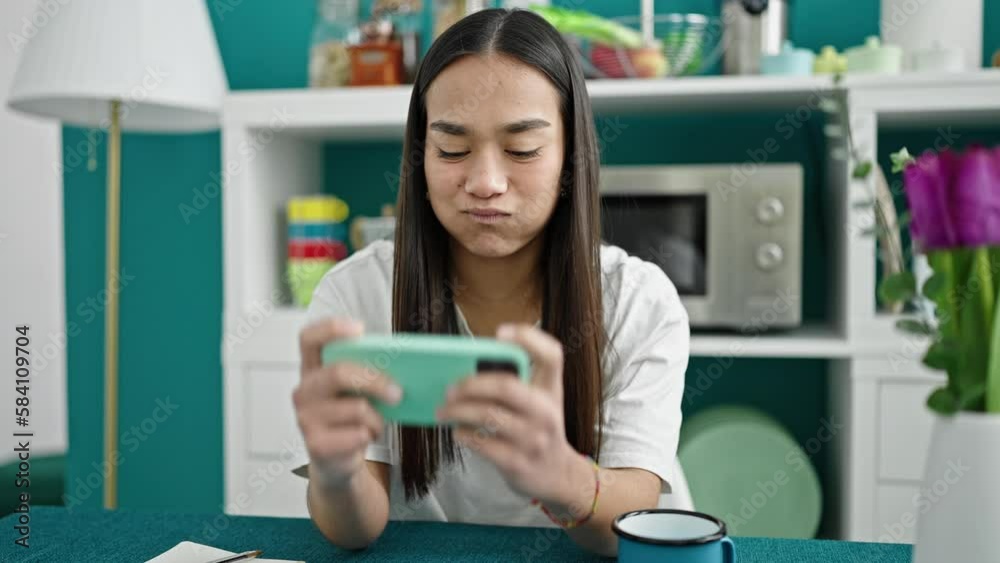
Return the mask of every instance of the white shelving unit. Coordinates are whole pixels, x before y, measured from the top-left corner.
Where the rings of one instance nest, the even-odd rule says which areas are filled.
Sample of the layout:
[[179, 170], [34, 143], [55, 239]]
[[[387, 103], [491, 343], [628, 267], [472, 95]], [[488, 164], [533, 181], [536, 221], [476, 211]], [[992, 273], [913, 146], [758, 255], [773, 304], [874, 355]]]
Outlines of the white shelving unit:
[[[402, 133], [411, 91], [409, 86], [354, 89], [300, 89], [233, 92], [226, 100], [223, 118], [225, 123], [260, 129], [271, 127], [276, 113], [288, 112], [287, 134], [312, 139], [399, 139]], [[738, 112], [768, 109], [793, 109], [800, 104], [809, 104], [815, 95], [833, 92], [833, 81], [828, 77], [713, 76], [655, 80], [605, 80], [587, 82], [593, 107], [597, 113], [685, 112], [695, 110]], [[914, 73], [895, 76], [847, 76], [843, 85], [852, 95], [857, 105], [887, 116], [892, 124], [916, 125], [948, 119], [964, 113], [973, 118], [1000, 119], [1000, 113], [996, 93], [1000, 79], [1000, 70], [984, 70], [962, 74]]]
[[[410, 96], [409, 86], [336, 90], [278, 90], [237, 92], [228, 96], [223, 114], [224, 236], [225, 278], [224, 315], [225, 471], [227, 512], [245, 514], [305, 516], [304, 481], [289, 475], [290, 449], [299, 448], [290, 394], [298, 379], [298, 335], [305, 313], [281, 303], [283, 258], [282, 203], [291, 196], [322, 192], [324, 181], [323, 144], [331, 140], [401, 140]], [[827, 323], [781, 333], [753, 335], [695, 335], [692, 339], [693, 356], [829, 358], [833, 416], [846, 427], [834, 442], [837, 465], [837, 512], [841, 537], [857, 540], [875, 540], [906, 511], [919, 483], [930, 418], [920, 403], [939, 376], [920, 367], [922, 345], [893, 330], [894, 319], [876, 313], [874, 290], [876, 280], [874, 239], [862, 232], [874, 223], [871, 211], [851, 204], [871, 198], [872, 185], [850, 178], [851, 163], [829, 156], [826, 168], [823, 210], [830, 225], [840, 225], [824, 250], [832, 264]], [[1000, 124], [1000, 71], [983, 71], [964, 74], [849, 77], [844, 82], [856, 142], [872, 159], [878, 153], [877, 134], [884, 127], [932, 127], [965, 124]], [[590, 82], [588, 86], [595, 111], [602, 114], [710, 112], [746, 112], [807, 107], [817, 112], [819, 98], [834, 91], [830, 77], [706, 77], [669, 80]], [[892, 540], [907, 541], [912, 537], [912, 529]]]

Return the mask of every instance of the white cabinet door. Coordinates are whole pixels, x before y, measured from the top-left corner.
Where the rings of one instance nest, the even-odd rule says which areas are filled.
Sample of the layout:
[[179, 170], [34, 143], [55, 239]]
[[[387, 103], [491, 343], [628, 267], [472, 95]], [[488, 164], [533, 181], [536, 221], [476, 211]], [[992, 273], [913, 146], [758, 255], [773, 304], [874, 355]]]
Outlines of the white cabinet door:
[[933, 425], [933, 417], [926, 405], [926, 400], [936, 385], [932, 383], [903, 381], [884, 381], [880, 386], [879, 411], [879, 471], [881, 479], [908, 480], [918, 482], [922, 479]]
[[252, 365], [246, 372], [244, 407], [246, 422], [243, 430], [247, 432], [246, 441], [248, 452], [252, 456], [262, 458], [273, 458], [290, 448], [290, 444], [297, 444], [301, 442], [292, 399], [292, 394], [300, 378], [297, 366], [279, 364]]
[[836, 452], [841, 471], [837, 492], [843, 497], [839, 524], [843, 540], [911, 542], [915, 529], [916, 510], [913, 499], [922, 481], [933, 424], [933, 416], [926, 406], [926, 400], [933, 389], [945, 381], [943, 374], [921, 365], [922, 349], [919, 343], [901, 341], [893, 354], [882, 353], [833, 364], [833, 399], [836, 413], [845, 421], [846, 429]]
[[291, 363], [254, 363], [246, 363], [229, 375], [238, 374], [238, 378], [227, 383], [235, 388], [230, 395], [239, 404], [228, 407], [227, 434], [234, 433], [233, 447], [226, 474], [226, 511], [230, 514], [308, 517], [306, 505], [306, 480], [291, 473], [306, 456], [303, 442], [297, 426], [292, 395], [300, 377], [298, 365]]
[[278, 459], [269, 461], [249, 460], [241, 467], [242, 479], [233, 487], [236, 492], [234, 498], [230, 499], [226, 509], [232, 513], [243, 515], [309, 518], [306, 502], [307, 480], [291, 473], [291, 466]]
[[916, 501], [919, 490], [918, 485], [898, 484], [883, 484], [878, 486], [877, 494], [876, 523], [877, 528], [873, 532], [874, 540], [879, 542], [894, 543], [913, 543], [915, 535], [916, 523], [919, 512], [918, 505]]

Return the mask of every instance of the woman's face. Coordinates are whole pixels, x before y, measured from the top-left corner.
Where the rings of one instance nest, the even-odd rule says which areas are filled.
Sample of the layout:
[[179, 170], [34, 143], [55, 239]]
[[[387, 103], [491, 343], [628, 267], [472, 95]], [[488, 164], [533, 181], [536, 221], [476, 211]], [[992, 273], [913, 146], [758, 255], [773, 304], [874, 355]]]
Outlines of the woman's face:
[[540, 234], [552, 213], [559, 195], [559, 183], [564, 155], [564, 135], [557, 91], [542, 73], [509, 57], [493, 55], [463, 57], [450, 65], [433, 80], [426, 94], [427, 124], [424, 164], [430, 202], [437, 217], [456, 242], [473, 254], [486, 257], [508, 256], [523, 248]]

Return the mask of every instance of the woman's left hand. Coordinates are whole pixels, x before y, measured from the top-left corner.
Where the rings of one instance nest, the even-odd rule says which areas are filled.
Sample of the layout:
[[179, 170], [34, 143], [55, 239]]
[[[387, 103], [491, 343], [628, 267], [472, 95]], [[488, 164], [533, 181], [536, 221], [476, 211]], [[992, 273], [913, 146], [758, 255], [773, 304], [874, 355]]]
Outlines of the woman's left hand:
[[495, 465], [510, 486], [519, 493], [546, 502], [558, 502], [572, 495], [567, 489], [567, 477], [574, 463], [579, 464], [580, 456], [566, 440], [563, 401], [563, 350], [558, 340], [541, 330], [529, 325], [505, 325], [498, 330], [497, 338], [522, 346], [531, 357], [534, 367], [530, 385], [507, 373], [483, 373], [465, 379], [450, 391], [445, 404], [438, 410], [438, 421], [458, 423], [453, 435], [458, 442], [477, 452]]

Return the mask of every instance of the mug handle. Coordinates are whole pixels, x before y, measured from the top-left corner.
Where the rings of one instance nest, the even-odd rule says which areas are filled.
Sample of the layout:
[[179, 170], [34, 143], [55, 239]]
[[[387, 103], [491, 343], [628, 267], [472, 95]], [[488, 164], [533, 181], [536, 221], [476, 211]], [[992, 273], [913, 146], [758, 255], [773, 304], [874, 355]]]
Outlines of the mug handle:
[[735, 547], [732, 541], [729, 537], [723, 537], [721, 540], [723, 550], [724, 558], [724, 563], [736, 563], [736, 558]]

